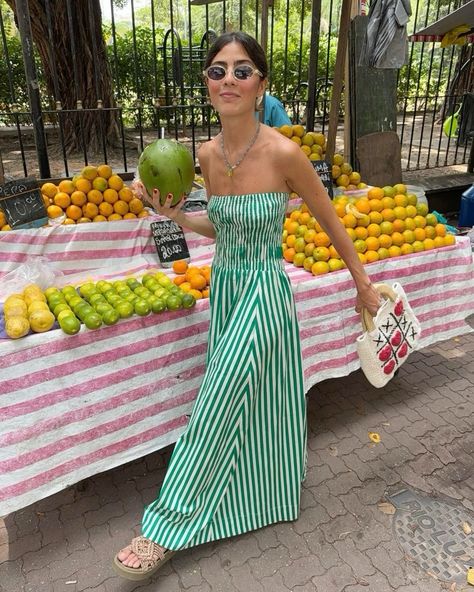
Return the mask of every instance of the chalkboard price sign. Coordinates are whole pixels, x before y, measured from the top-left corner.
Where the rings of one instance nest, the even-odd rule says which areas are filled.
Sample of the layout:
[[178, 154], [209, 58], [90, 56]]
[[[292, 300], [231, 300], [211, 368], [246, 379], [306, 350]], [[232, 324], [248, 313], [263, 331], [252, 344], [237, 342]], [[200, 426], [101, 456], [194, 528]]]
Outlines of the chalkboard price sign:
[[316, 160], [311, 162], [315, 170], [319, 176], [327, 191], [331, 200], [333, 197], [333, 184], [332, 173], [331, 169], [329, 165], [326, 161], [322, 160]]
[[45, 225], [48, 219], [47, 213], [39, 186], [34, 178], [24, 178], [26, 179], [14, 180], [0, 186], [0, 208], [4, 212], [7, 222], [13, 228], [24, 228], [39, 227]]
[[182, 228], [172, 220], [161, 220], [150, 224], [159, 259], [163, 267], [171, 267], [174, 261], [183, 259], [189, 261], [190, 257], [188, 246]]

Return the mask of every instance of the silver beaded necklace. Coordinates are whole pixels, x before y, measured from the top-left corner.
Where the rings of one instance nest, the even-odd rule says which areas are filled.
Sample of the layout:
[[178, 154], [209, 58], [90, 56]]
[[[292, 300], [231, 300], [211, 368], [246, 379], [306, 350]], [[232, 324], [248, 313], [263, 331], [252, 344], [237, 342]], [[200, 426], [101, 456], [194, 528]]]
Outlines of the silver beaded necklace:
[[257, 124], [256, 131], [242, 155], [235, 164], [231, 165], [227, 157], [224, 146], [224, 134], [223, 129], [221, 132], [220, 145], [227, 171], [227, 175], [230, 177], [232, 176], [234, 171], [242, 162], [256, 141], [259, 133], [260, 127], [260, 123], [258, 120]]

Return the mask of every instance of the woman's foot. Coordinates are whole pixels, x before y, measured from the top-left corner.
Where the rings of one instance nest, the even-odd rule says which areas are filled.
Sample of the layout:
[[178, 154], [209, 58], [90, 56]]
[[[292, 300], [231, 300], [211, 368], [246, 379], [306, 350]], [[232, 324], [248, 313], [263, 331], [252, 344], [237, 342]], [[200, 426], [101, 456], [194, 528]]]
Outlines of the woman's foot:
[[120, 551], [114, 558], [114, 566], [117, 572], [122, 576], [128, 579], [135, 580], [140, 580], [148, 578], [154, 573], [169, 559], [174, 555], [174, 552], [166, 549], [144, 537], [137, 537], [132, 540], [130, 545]]

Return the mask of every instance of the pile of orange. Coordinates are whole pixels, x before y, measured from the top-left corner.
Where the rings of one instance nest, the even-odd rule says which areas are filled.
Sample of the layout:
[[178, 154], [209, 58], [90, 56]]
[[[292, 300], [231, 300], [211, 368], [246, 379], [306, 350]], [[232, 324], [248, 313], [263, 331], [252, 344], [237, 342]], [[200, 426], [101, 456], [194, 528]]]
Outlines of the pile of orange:
[[[446, 232], [446, 225], [439, 223], [436, 215], [429, 213], [427, 203], [419, 203], [416, 195], [407, 193], [406, 185], [398, 184], [393, 186], [371, 188], [363, 198], [353, 198], [342, 195], [333, 199], [333, 205], [340, 220], [351, 239], [362, 263], [371, 263], [380, 260], [453, 245], [456, 237]], [[300, 208], [291, 212], [285, 220], [282, 239], [282, 246], [284, 259], [317, 275], [341, 269], [346, 266], [326, 233], [304, 204]]]
[[11, 227], [7, 224], [6, 219], [4, 212], [0, 209], [0, 231], [6, 231], [11, 230]]
[[[326, 146], [326, 137], [322, 132], [306, 131], [303, 125], [289, 125], [285, 124], [276, 129], [280, 133], [296, 143], [308, 158], [313, 161], [320, 160], [325, 160]], [[366, 184], [361, 182], [361, 177], [359, 173], [353, 170], [350, 164], [344, 160], [343, 155], [336, 153], [333, 158], [331, 171], [334, 182], [337, 186], [342, 187], [346, 190], [353, 190], [367, 188]]]
[[83, 168], [82, 172], [69, 180], [61, 180], [58, 185], [48, 182], [42, 185], [41, 189], [48, 216], [52, 218], [64, 217], [63, 224], [75, 224], [89, 222], [98, 222], [137, 218], [147, 216], [148, 212], [144, 207], [143, 203], [130, 188], [126, 186], [120, 176], [114, 173], [109, 165], [104, 164], [97, 167], [89, 165]]
[[211, 272], [211, 266], [206, 265], [201, 267], [189, 265], [185, 260], [178, 260], [173, 263], [172, 268], [177, 275], [173, 278], [173, 282], [182, 290], [190, 293], [194, 296], [196, 300], [209, 297], [209, 291]]

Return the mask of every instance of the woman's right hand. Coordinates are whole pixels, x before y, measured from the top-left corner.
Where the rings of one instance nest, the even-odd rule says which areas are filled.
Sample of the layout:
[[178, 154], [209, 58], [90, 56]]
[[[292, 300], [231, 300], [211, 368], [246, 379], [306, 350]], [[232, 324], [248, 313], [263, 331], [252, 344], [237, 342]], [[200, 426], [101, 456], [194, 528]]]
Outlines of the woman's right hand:
[[142, 182], [138, 181], [133, 181], [132, 187], [140, 198], [150, 204], [153, 208], [156, 211], [160, 214], [167, 217], [172, 220], [177, 221], [177, 217], [181, 211], [181, 209], [185, 202], [185, 196], [174, 206], [171, 205], [173, 196], [170, 192], [167, 197], [163, 205], [160, 203], [160, 194], [158, 189], [154, 189], [151, 197]]

